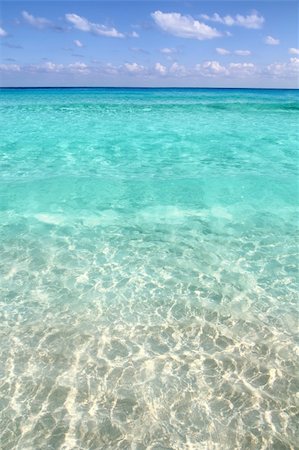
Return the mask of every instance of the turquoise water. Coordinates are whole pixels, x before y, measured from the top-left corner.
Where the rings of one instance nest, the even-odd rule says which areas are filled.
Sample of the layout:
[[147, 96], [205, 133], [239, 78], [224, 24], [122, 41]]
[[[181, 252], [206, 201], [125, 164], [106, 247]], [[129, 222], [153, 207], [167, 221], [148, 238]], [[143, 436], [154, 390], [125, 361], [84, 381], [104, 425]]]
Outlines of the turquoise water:
[[1, 145], [0, 217], [1, 279], [0, 337], [1, 449], [160, 449], [295, 449], [298, 442], [296, 416], [299, 397], [296, 358], [296, 334], [298, 330], [298, 259], [298, 179], [299, 91], [160, 89], [4, 89], [0, 91]]

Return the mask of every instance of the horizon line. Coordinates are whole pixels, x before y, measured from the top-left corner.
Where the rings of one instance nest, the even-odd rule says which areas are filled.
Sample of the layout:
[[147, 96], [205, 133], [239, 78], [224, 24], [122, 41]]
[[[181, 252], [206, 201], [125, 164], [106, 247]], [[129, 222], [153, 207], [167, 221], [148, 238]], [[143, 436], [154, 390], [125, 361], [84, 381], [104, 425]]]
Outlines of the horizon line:
[[235, 90], [299, 90], [299, 87], [237, 87], [208, 87], [198, 86], [196, 87], [180, 86], [122, 86], [0, 86], [0, 89], [130, 89], [134, 90], [141, 89], [204, 89]]

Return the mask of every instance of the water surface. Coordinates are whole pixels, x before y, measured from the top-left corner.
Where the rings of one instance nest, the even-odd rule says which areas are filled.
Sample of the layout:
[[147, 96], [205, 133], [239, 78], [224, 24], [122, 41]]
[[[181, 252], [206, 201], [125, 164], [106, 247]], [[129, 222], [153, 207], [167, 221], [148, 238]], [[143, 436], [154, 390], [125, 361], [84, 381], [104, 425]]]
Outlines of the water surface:
[[296, 334], [298, 330], [298, 237], [298, 91], [161, 89], [2, 89], [0, 93], [2, 126], [0, 130], [0, 197], [1, 307], [0, 311], [1, 449], [31, 449], [175, 449], [295, 449], [299, 439], [296, 418], [298, 399], [298, 382], [296, 360]]

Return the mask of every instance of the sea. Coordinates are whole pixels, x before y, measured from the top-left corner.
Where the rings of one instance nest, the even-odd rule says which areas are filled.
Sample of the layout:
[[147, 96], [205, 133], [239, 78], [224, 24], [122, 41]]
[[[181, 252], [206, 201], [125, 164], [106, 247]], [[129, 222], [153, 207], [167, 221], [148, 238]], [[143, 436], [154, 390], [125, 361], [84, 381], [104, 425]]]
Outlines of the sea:
[[298, 198], [299, 90], [227, 89], [49, 88], [6, 89], [0, 89], [0, 284], [0, 446], [2, 450], [146, 450], [284, 450], [299, 449], [298, 410], [299, 399], [298, 328]]

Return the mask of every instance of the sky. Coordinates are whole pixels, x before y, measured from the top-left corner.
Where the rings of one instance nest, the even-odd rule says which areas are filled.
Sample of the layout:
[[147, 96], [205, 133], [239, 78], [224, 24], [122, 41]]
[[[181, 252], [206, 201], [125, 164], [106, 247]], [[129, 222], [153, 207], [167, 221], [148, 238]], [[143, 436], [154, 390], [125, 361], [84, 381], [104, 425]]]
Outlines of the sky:
[[163, 87], [169, 86], [200, 87], [241, 87], [298, 88], [299, 56], [298, 32], [299, 16], [299, 0], [291, 1], [264, 0], [260, 1], [152, 1], [148, 0], [122, 1], [43, 0], [25, 1], [2, 0], [0, 12], [0, 86], [98, 86]]

